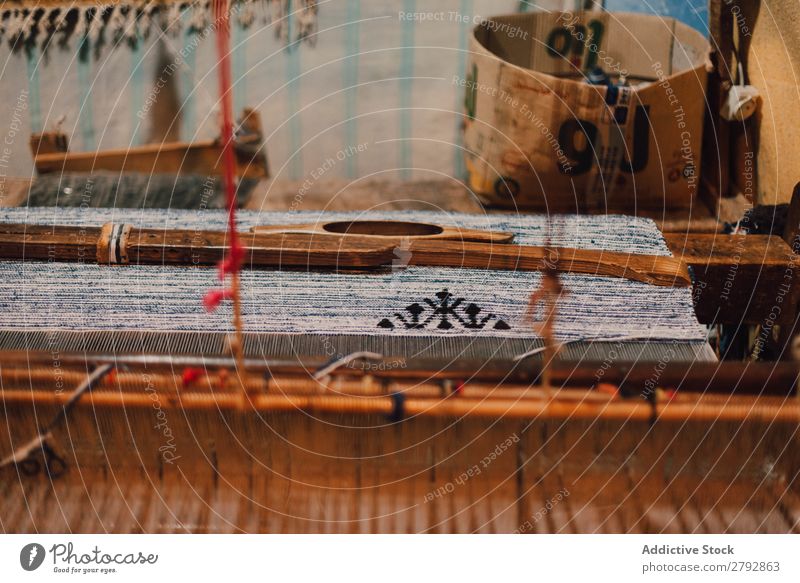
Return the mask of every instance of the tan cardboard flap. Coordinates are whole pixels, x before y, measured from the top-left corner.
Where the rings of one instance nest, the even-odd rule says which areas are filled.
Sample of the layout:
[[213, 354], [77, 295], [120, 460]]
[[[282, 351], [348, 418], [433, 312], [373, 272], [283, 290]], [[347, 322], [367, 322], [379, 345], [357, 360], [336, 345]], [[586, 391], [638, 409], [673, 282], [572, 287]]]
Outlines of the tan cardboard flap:
[[[671, 19], [638, 14], [589, 12], [585, 13], [537, 13], [497, 17], [474, 31], [466, 88], [467, 119], [464, 138], [470, 186], [487, 201], [506, 206], [561, 208], [560, 203], [583, 208], [630, 202], [657, 208], [676, 208], [691, 205], [697, 191], [709, 44], [700, 33]], [[633, 80], [630, 85], [610, 88], [587, 83], [581, 74], [597, 65], [613, 76], [622, 73]]]
[[547, 13], [543, 12], [494, 17], [487, 23], [476, 30], [475, 37], [486, 50], [511, 64], [557, 76], [576, 76], [598, 65], [611, 74], [618, 74], [621, 69], [634, 78], [653, 79], [651, 64], [656, 60], [668, 67], [668, 74], [695, 67], [707, 60], [708, 51], [705, 40], [699, 32], [671, 18], [631, 13], [589, 12]]

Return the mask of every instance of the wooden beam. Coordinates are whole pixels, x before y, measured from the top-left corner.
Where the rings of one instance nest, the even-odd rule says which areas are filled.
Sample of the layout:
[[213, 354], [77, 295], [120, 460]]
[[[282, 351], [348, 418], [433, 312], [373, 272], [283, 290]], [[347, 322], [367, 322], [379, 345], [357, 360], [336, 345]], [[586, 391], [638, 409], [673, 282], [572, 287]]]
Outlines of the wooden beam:
[[[222, 171], [222, 147], [216, 140], [209, 140], [200, 142], [190, 143], [178, 142], [146, 145], [127, 149], [117, 149], [92, 152], [56, 152], [37, 155], [35, 159], [36, 170], [41, 174], [53, 172], [66, 173], [91, 172], [103, 170], [123, 173], [127, 172], [146, 173], [221, 175]], [[261, 158], [248, 156], [237, 156], [237, 174], [241, 177], [260, 179], [268, 176], [265, 162]]]
[[663, 235], [674, 256], [683, 260], [693, 270], [695, 309], [701, 324], [726, 324], [787, 325], [794, 322], [799, 289], [800, 260], [780, 237], [763, 235], [736, 235], [668, 233]]
[[[271, 235], [243, 233], [244, 264], [272, 268], [292, 267], [315, 268], [370, 268], [390, 264], [394, 258], [393, 248], [391, 244], [338, 235], [295, 235], [291, 234]], [[0, 226], [0, 259], [10, 259], [97, 263], [98, 248], [103, 246], [104, 227], [43, 226], [4, 224]], [[228, 252], [226, 233], [222, 231], [134, 229], [127, 235], [126, 254], [132, 264], [178, 265], [191, 266], [216, 264], [224, 258]]]
[[788, 209], [785, 230], [783, 234], [784, 241], [792, 248], [795, 253], [800, 253], [800, 182], [794, 188], [792, 198]]
[[[685, 264], [681, 260], [670, 257], [587, 250], [459, 241], [414, 239], [392, 235], [387, 237], [307, 233], [266, 233], [241, 233], [245, 267], [275, 268], [279, 267], [357, 269], [391, 266], [397, 259], [405, 258], [408, 265], [520, 271], [544, 271], [557, 261], [557, 268], [564, 272], [623, 278], [659, 286], [684, 287], [691, 284]], [[126, 225], [108, 223], [102, 227], [40, 226], [20, 224], [0, 224], [0, 259], [172, 265], [214, 265], [227, 255], [226, 232], [183, 229], [139, 229]]]

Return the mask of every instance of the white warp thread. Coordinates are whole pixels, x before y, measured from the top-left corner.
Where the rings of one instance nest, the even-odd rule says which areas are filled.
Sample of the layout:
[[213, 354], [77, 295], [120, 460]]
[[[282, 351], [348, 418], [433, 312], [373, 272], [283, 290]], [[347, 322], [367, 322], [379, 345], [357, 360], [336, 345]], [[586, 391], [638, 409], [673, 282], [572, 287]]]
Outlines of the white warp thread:
[[[478, 335], [525, 338], [538, 336], [524, 317], [530, 294], [539, 285], [540, 273], [416, 267], [406, 267], [390, 273], [330, 274], [253, 270], [242, 273], [243, 313], [246, 331], [272, 333], [411, 335], [415, 336]], [[204, 312], [200, 301], [205, 291], [218, 285], [214, 267], [107, 266], [38, 262], [1, 262], [0, 267], [0, 328], [82, 330], [229, 331], [231, 315], [228, 305], [211, 314]], [[704, 341], [705, 331], [695, 318], [690, 289], [658, 287], [622, 279], [564, 273], [563, 284], [569, 292], [560, 303], [555, 336], [561, 341], [594, 338], [636, 337], [641, 339]], [[166, 210], [23, 208], [0, 210], [0, 222], [97, 226], [111, 220], [152, 228], [225, 229], [225, 211], [172, 211]], [[612, 216], [567, 216], [553, 218], [553, 245], [664, 255], [670, 254], [656, 226], [648, 219]], [[547, 232], [545, 216], [440, 214], [419, 212], [326, 214], [324, 220], [380, 219], [413, 220], [515, 232], [517, 244], [543, 244]], [[481, 329], [466, 329], [457, 324], [450, 329], [437, 328], [437, 318], [425, 329], [406, 329], [394, 315], [413, 303], [423, 304], [444, 289], [481, 309], [478, 320], [491, 313], [494, 317]], [[268, 213], [243, 212], [239, 214], [241, 229], [260, 224], [309, 223], [319, 219], [319, 213]], [[397, 324], [392, 330], [377, 326], [385, 318]], [[508, 329], [492, 327], [499, 319], [508, 324]]]

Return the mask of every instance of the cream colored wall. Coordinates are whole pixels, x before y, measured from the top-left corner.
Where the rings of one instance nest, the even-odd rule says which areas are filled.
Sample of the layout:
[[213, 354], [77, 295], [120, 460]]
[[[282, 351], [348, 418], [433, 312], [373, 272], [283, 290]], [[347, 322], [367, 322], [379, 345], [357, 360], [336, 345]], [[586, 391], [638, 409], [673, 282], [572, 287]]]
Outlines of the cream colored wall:
[[748, 54], [748, 67], [751, 83], [759, 88], [762, 96], [762, 103], [759, 115], [760, 127], [757, 160], [759, 201], [764, 204], [789, 203], [794, 187], [800, 180], [800, 4], [795, 0], [763, 0], [758, 7], [755, 2], [745, 7], [748, 28], [754, 19]]

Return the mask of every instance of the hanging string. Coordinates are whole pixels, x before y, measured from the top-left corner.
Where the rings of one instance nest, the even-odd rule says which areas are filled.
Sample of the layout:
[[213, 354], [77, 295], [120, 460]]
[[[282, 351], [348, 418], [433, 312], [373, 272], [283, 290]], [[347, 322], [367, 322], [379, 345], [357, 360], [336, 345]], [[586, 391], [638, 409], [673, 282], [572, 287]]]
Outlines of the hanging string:
[[[552, 245], [553, 235], [553, 221], [551, 215], [548, 211], [545, 243], [546, 255], [540, 285], [531, 295], [529, 302], [527, 316], [535, 321], [537, 305], [542, 306], [544, 320], [534, 326], [545, 343], [542, 348], [543, 356], [541, 383], [545, 390], [550, 391], [551, 387], [550, 374], [550, 366], [555, 358], [560, 345], [555, 340], [555, 327], [559, 301], [566, 290], [561, 283], [559, 275], [559, 258], [557, 249]], [[517, 358], [523, 358], [527, 355]]]
[[219, 265], [221, 281], [230, 279], [228, 288], [220, 290], [210, 290], [203, 299], [207, 309], [213, 310], [223, 301], [228, 300], [232, 301], [234, 333], [230, 343], [230, 349], [236, 365], [238, 382], [241, 390], [244, 391], [244, 384], [243, 328], [241, 310], [240, 279], [240, 270], [244, 252], [239, 240], [236, 219], [237, 200], [236, 195], [235, 160], [232, 141], [234, 129], [231, 94], [230, 35], [228, 0], [214, 0], [214, 15], [217, 26], [217, 44], [222, 118], [221, 139], [223, 151], [223, 173], [228, 213], [228, 226], [227, 230], [228, 244], [227, 255]]

